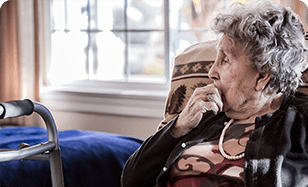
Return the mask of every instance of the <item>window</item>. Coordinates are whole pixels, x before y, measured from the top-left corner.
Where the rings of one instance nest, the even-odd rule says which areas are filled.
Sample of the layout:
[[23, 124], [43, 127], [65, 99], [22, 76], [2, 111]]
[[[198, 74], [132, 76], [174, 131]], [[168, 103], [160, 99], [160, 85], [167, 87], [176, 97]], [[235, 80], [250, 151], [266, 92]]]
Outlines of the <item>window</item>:
[[48, 84], [56, 85], [84, 80], [93, 81], [127, 83], [149, 83], [165, 85], [169, 80], [169, 60], [168, 56], [169, 52], [168, 47], [169, 43], [168, 39], [168, 19], [166, 19], [165, 7], [169, 6], [162, 0], [96, 0], [54, 0], [52, 6], [52, 61], [47, 76]]
[[52, 28], [51, 32], [52, 42], [52, 60], [47, 75], [47, 79], [50, 85], [57, 85], [74, 81], [84, 80], [108, 82], [141, 83], [150, 83], [165, 84], [169, 82], [170, 72], [170, 58], [187, 46], [200, 41], [210, 39], [214, 36], [209, 32], [210, 18], [216, 12], [224, 10], [227, 1], [223, 0], [145, 0], [52, 0]]
[[[168, 92], [174, 56], [190, 45], [199, 42], [215, 38], [214, 34], [209, 30], [211, 20], [214, 15], [228, 7], [229, 0], [52, 0], [50, 5], [51, 15], [51, 59], [48, 65], [44, 82], [45, 87], [53, 90], [52, 100], [71, 100], [74, 104], [77, 100], [82, 103], [88, 102], [103, 105], [107, 103], [111, 106], [127, 102], [127, 107], [121, 110], [133, 110], [132, 104], [138, 108], [138, 112], [155, 113], [150, 109], [140, 108], [147, 100], [148, 108], [158, 108], [155, 117], [162, 117], [165, 100]], [[110, 112], [110, 107], [106, 109], [96, 111]], [[54, 96], [55, 90], [63, 95]], [[44, 93], [45, 98], [51, 95]], [[83, 106], [78, 107], [74, 106], [74, 110]], [[126, 111], [125, 114], [132, 115]], [[113, 111], [122, 111], [116, 109]]]

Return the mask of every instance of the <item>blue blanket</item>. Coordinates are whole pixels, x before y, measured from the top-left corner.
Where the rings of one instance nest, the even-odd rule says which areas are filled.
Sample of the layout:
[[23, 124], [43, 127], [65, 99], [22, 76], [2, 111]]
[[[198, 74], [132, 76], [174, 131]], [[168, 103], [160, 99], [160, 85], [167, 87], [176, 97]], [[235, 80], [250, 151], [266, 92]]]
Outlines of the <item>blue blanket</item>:
[[[128, 157], [141, 145], [142, 140], [136, 138], [100, 132], [73, 130], [59, 131], [59, 138], [64, 176], [65, 187], [77, 187], [81, 186], [88, 187], [102, 186], [107, 187], [120, 187], [120, 178], [123, 167]], [[0, 163], [0, 187], [17, 187], [21, 186], [34, 187], [40, 187], [51, 186], [51, 179], [48, 161], [12, 161]], [[18, 149], [18, 143], [25, 142], [32, 145], [47, 141], [47, 130], [39, 127], [7, 127], [0, 130], [0, 148]]]

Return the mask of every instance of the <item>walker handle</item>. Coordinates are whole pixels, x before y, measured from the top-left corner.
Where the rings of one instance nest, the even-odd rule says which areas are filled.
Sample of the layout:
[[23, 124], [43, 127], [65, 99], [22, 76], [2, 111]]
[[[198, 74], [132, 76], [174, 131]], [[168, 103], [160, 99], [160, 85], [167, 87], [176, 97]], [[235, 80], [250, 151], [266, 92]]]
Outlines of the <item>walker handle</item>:
[[26, 100], [16, 100], [10, 101], [3, 103], [0, 104], [0, 119], [3, 119], [17, 117], [25, 115], [30, 115], [32, 114], [34, 109], [34, 105], [32, 101], [28, 99], [24, 99]]

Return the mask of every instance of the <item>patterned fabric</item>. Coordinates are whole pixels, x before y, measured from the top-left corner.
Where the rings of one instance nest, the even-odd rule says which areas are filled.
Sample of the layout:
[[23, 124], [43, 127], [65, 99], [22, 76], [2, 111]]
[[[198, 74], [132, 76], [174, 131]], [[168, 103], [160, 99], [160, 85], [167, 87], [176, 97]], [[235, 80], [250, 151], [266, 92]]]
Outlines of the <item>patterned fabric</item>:
[[177, 179], [171, 182], [170, 180], [167, 184], [167, 187], [244, 187], [244, 181], [233, 177], [225, 176], [213, 175], [205, 174], [201, 174], [197, 176], [180, 176], [176, 178]]
[[[221, 155], [218, 147], [218, 143], [219, 137], [221, 132], [219, 132], [212, 140], [198, 144], [185, 150], [181, 156], [173, 163], [172, 168], [170, 172], [170, 179], [174, 180], [177, 176], [192, 176], [190, 175], [198, 176], [205, 173], [210, 174], [218, 175], [222, 175], [244, 179], [243, 170], [244, 158], [237, 160], [233, 161], [226, 159]], [[246, 142], [248, 141], [250, 132], [254, 129], [254, 124], [233, 124], [227, 131], [224, 139], [223, 146], [226, 153], [230, 155], [236, 155], [240, 154], [244, 152], [246, 147]]]
[[[173, 164], [170, 173], [170, 180], [167, 186], [170, 187], [182, 187], [186, 186], [197, 187], [223, 187], [233, 186], [244, 187], [243, 165], [244, 163], [244, 158], [238, 160], [232, 161], [225, 159], [220, 153], [218, 146], [218, 142], [220, 134], [219, 132], [212, 140], [201, 143], [186, 150], [183, 153]], [[223, 146], [226, 153], [230, 155], [237, 155], [243, 153], [245, 149], [247, 140], [248, 141], [250, 132], [254, 129], [254, 124], [233, 124], [227, 131], [224, 139]]]

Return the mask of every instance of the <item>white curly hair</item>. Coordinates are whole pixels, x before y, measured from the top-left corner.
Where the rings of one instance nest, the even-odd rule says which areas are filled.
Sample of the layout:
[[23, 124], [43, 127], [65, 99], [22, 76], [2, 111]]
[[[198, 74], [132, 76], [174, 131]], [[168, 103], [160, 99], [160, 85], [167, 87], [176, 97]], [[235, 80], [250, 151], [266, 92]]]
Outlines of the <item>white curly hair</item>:
[[226, 13], [218, 14], [212, 22], [212, 29], [217, 33], [225, 34], [232, 38], [232, 39], [240, 41], [244, 47], [244, 51], [250, 60], [251, 63], [257, 67], [260, 72], [267, 73], [271, 73], [271, 77], [269, 82], [265, 88], [267, 93], [272, 93], [277, 91], [288, 95], [294, 93], [301, 82], [302, 72], [308, 67], [307, 58], [307, 47], [305, 44], [305, 32], [302, 23], [297, 16], [292, 10], [272, 1], [266, 0], [246, 4], [236, 3], [232, 5], [230, 11]]

